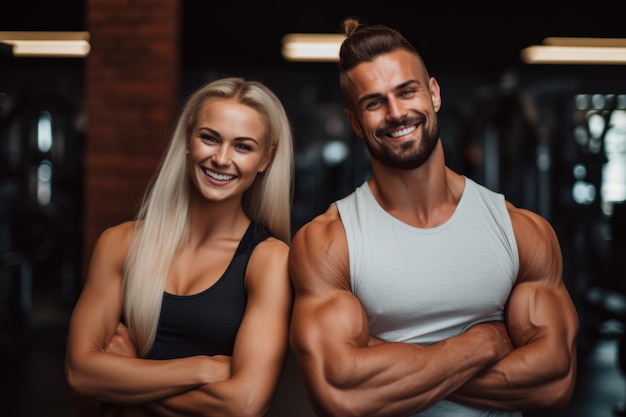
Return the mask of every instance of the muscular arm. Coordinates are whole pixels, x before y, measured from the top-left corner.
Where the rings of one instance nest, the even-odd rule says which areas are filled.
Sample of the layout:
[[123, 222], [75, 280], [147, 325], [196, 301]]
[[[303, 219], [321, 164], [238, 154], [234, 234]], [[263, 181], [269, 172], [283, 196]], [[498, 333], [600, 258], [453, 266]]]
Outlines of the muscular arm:
[[288, 246], [276, 239], [270, 239], [257, 246], [248, 264], [246, 280], [248, 299], [246, 310], [236, 338], [232, 359], [232, 376], [224, 380], [213, 382], [157, 402], [145, 405], [155, 414], [165, 416], [190, 416], [201, 415], [240, 417], [264, 415], [268, 410], [282, 370], [288, 345], [288, 331], [293, 297], [293, 293], [287, 270]]
[[566, 407], [571, 399], [575, 383], [577, 363], [576, 352], [576, 339], [579, 325], [577, 313], [562, 279], [562, 255], [556, 235], [548, 222], [534, 213], [509, 206], [519, 252], [520, 270], [518, 278], [507, 304], [506, 321], [515, 350], [457, 391], [452, 399], [482, 407], [521, 410], [546, 409], [561, 409]]
[[105, 345], [114, 333], [120, 319], [122, 308], [122, 267], [133, 231], [133, 223], [126, 223], [104, 231], [99, 238], [94, 249], [86, 282], [71, 315], [67, 344], [65, 370], [68, 384], [74, 395], [101, 401], [129, 404], [141, 403], [171, 396], [212, 381], [216, 378], [215, 365], [208, 357], [192, 357], [174, 361], [151, 361], [104, 352]]
[[429, 346], [384, 342], [370, 337], [368, 321], [360, 302], [350, 291], [347, 244], [344, 231], [335, 208], [331, 207], [329, 211], [302, 228], [294, 238], [290, 253], [289, 269], [296, 293], [291, 330], [291, 344], [304, 376], [310, 400], [319, 416], [360, 415], [374, 417], [412, 414], [424, 409], [453, 392], [470, 378], [508, 353], [512, 348], [502, 324], [492, 323], [476, 326], [463, 334]]

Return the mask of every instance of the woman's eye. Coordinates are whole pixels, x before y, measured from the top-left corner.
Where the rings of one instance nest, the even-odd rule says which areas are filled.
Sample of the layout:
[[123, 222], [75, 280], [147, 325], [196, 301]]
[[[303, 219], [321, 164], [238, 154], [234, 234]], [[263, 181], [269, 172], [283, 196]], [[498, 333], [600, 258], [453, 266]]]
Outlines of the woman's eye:
[[247, 151], [252, 150], [252, 147], [248, 145], [243, 144], [240, 144], [236, 145], [237, 148], [242, 150], [246, 150]]
[[199, 136], [202, 140], [211, 142], [215, 142], [218, 140], [212, 136], [204, 134], [203, 134]]

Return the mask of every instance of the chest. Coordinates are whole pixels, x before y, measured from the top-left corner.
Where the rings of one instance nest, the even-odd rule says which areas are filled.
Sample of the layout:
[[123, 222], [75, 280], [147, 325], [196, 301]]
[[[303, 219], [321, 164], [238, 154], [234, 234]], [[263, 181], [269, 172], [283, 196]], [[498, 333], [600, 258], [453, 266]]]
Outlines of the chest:
[[235, 339], [245, 311], [247, 300], [244, 280], [248, 257], [246, 253], [235, 256], [222, 275], [211, 286], [191, 295], [176, 295], [169, 293], [164, 294], [155, 343], [150, 356], [156, 359], [163, 359], [195, 355], [211, 355], [220, 354], [231, 355]]
[[392, 227], [364, 233], [358, 243], [350, 246], [352, 291], [361, 301], [369, 319], [372, 334], [417, 342], [432, 342], [460, 332], [471, 323], [493, 317], [501, 317], [517, 274], [515, 259], [508, 242], [498, 230], [474, 229], [470, 223], [469, 227], [452, 227], [442, 230], [416, 233], [402, 228], [396, 230]]
[[226, 241], [203, 246], [197, 249], [185, 248], [179, 251], [174, 255], [168, 276], [165, 289], [167, 293], [178, 295], [188, 295], [197, 294], [214, 285], [226, 272], [237, 249], [237, 241], [230, 242]]

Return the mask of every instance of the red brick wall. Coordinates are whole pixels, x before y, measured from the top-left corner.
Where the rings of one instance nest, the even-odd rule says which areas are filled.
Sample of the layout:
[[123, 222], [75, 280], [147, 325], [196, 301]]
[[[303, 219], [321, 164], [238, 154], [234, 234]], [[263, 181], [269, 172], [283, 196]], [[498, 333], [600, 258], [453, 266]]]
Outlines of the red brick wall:
[[85, 209], [84, 239], [85, 246], [84, 271], [89, 260], [95, 240], [104, 228], [132, 218], [147, 186], [157, 166], [173, 127], [179, 104], [179, 52], [180, 0], [86, 0], [86, 24], [91, 36], [91, 51], [86, 60], [86, 105], [87, 123], [85, 151]]

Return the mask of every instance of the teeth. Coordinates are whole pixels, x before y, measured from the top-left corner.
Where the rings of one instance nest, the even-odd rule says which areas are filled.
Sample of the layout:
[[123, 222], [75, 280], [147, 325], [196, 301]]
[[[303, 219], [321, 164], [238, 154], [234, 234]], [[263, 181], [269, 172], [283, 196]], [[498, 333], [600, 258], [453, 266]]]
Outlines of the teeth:
[[221, 181], [226, 181], [235, 178], [235, 176], [231, 175], [224, 175], [216, 173], [215, 172], [204, 169], [205, 174], [216, 180]]
[[414, 131], [417, 128], [415, 126], [411, 126], [411, 127], [400, 130], [390, 133], [390, 137], [391, 136], [395, 138], [406, 135]]

